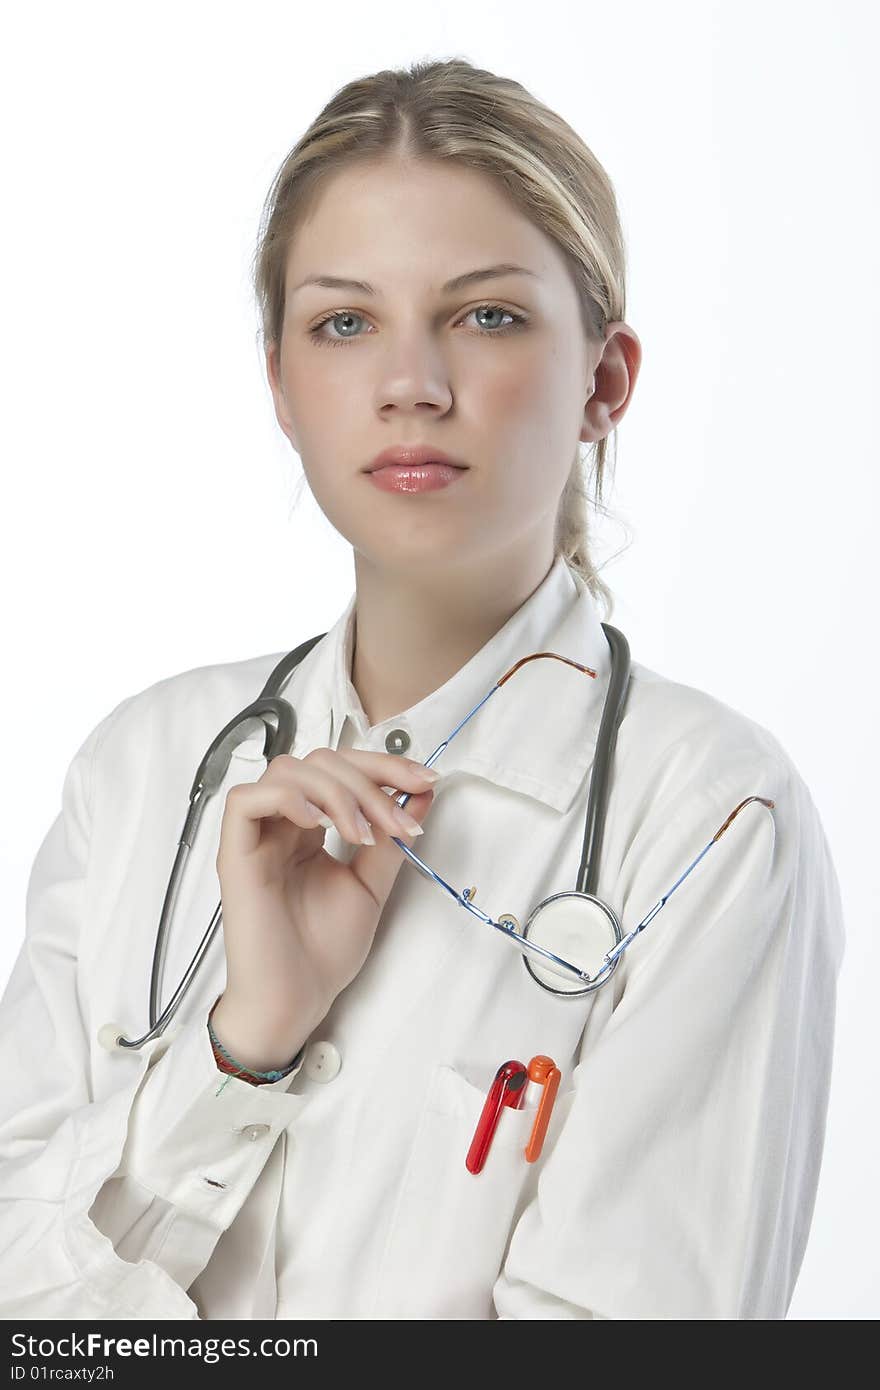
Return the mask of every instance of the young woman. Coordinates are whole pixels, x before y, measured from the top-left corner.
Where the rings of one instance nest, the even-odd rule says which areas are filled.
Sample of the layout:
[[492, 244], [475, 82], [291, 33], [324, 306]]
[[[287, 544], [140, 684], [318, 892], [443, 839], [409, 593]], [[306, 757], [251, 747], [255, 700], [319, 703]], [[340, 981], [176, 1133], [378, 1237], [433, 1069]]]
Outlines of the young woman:
[[[140, 1033], [159, 917], [194, 773], [208, 742], [259, 692], [282, 652], [180, 673], [126, 699], [92, 731], [69, 766], [61, 809], [32, 867], [25, 940], [1, 1004], [0, 1312], [6, 1318], [784, 1318], [804, 1252], [820, 1168], [843, 932], [838, 884], [815, 804], [779, 740], [744, 714], [632, 661], [613, 748], [604, 831], [585, 846], [585, 822], [616, 650], [597, 609], [611, 600], [589, 557], [581, 444], [593, 446], [599, 501], [608, 439], [629, 408], [642, 350], [625, 318], [624, 249], [611, 182], [578, 135], [518, 84], [457, 60], [377, 73], [340, 90], [284, 161], [267, 200], [255, 274], [274, 409], [322, 510], [354, 549], [355, 591], [345, 611], [296, 666], [282, 693], [297, 715], [291, 739], [270, 755], [263, 728], [238, 744], [195, 838], [167, 942], [159, 1013], [189, 965], [221, 892], [223, 929], [167, 1028], [138, 1047], [101, 1045]], [[580, 886], [604, 902], [627, 933], [672, 897], [593, 988], [571, 993], [520, 944], [537, 905]], [[481, 1166], [466, 1162], [504, 1063], [510, 1077]], [[548, 1057], [557, 1089], [539, 1153], [525, 1150], [546, 1113]], [[562, 944], [577, 957], [568, 917]]]

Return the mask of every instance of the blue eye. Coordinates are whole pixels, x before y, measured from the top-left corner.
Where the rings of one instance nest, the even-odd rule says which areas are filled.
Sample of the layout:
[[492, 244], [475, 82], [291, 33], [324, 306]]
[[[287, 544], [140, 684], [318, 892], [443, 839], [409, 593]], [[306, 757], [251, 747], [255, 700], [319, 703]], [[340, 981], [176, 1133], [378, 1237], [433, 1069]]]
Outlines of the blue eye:
[[[478, 306], [468, 311], [464, 317], [486, 310], [505, 315], [514, 322], [494, 328], [478, 330], [478, 336], [498, 336], [524, 326], [527, 322], [526, 317], [499, 305], [486, 303]], [[320, 332], [324, 325], [336, 319], [362, 320], [363, 316], [353, 311], [345, 309], [329, 313], [309, 330], [310, 339], [317, 344], [339, 346], [353, 339], [344, 337], [327, 337]]]
[[316, 343], [338, 345], [347, 341], [347, 338], [328, 338], [321, 335], [320, 331], [324, 324], [336, 319], [358, 319], [360, 316], [347, 310], [333, 312], [327, 315], [309, 330], [310, 335]]

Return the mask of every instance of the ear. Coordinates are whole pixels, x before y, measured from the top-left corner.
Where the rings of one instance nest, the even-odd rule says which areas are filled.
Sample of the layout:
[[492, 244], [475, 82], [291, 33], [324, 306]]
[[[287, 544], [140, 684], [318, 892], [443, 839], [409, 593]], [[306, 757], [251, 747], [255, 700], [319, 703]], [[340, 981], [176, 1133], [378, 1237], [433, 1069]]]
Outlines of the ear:
[[600, 417], [601, 401], [597, 394], [598, 388], [597, 382], [598, 372], [597, 367], [587, 388], [584, 404], [581, 429], [579, 436], [580, 441], [586, 443], [596, 442], [603, 437], [605, 432], [602, 426], [603, 422]]
[[282, 430], [293, 446], [294, 450], [298, 451], [294, 430], [280, 376], [280, 352], [278, 343], [273, 340], [266, 346], [266, 356], [267, 374], [272, 394], [276, 417]]
[[594, 365], [594, 389], [589, 393], [585, 403], [580, 438], [584, 442], [596, 442], [604, 438], [620, 423], [630, 403], [639, 373], [642, 357], [641, 341], [635, 331], [623, 321], [614, 321], [606, 326], [605, 344], [600, 358]]

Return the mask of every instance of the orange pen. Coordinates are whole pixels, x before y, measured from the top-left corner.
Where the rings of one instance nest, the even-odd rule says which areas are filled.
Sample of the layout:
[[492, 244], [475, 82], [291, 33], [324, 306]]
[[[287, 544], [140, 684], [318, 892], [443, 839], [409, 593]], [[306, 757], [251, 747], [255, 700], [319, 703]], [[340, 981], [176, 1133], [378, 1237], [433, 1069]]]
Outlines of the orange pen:
[[527, 1068], [529, 1080], [543, 1085], [544, 1089], [528, 1143], [524, 1151], [527, 1162], [534, 1162], [540, 1155], [556, 1095], [561, 1078], [561, 1072], [550, 1057], [538, 1054], [532, 1058]]

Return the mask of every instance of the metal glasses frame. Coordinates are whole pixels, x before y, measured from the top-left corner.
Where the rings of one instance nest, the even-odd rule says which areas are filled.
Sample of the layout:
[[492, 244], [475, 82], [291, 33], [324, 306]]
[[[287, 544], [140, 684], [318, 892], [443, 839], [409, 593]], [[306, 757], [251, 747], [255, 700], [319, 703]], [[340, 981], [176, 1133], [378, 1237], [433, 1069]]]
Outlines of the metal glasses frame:
[[[497, 920], [477, 906], [474, 900], [477, 891], [475, 886], [458, 891], [446, 881], [397, 836], [390, 837], [419, 871], [446, 892], [461, 906], [485, 924], [494, 928], [519, 951], [555, 974], [593, 989], [609, 978], [618, 958], [657, 915], [674, 892], [721, 836], [748, 802], [756, 801], [773, 810], [774, 801], [757, 794], [745, 798], [737, 805], [705, 846], [669, 889], [634, 928], [623, 936], [604, 957], [595, 975], [534, 942], [520, 932], [516, 918], [511, 914], [502, 914]], [[506, 672], [422, 764], [429, 768], [436, 762], [456, 735], [509, 679], [529, 661], [546, 658], [556, 659], [594, 678], [597, 673], [590, 668], [553, 652], [539, 652], [522, 658]], [[408, 792], [392, 798], [399, 807], [404, 807], [413, 793]], [[567, 894], [557, 894], [542, 901], [530, 916], [530, 922], [541, 906]], [[593, 902], [610, 914], [610, 910], [596, 898]]]

